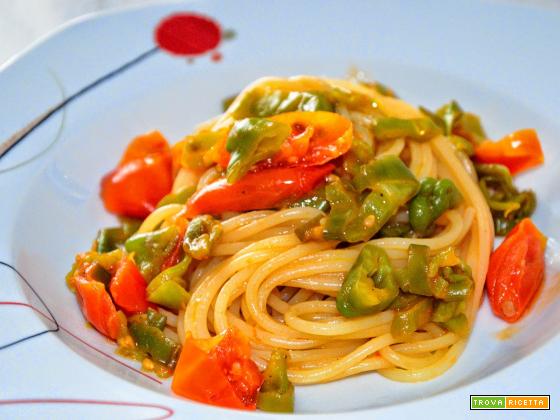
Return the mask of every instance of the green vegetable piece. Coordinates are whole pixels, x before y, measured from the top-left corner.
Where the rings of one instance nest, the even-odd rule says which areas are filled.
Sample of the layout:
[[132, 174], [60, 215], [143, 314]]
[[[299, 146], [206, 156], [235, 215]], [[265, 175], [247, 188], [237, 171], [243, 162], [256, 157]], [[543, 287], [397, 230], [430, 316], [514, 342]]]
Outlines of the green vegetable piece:
[[180, 345], [166, 336], [158, 327], [151, 326], [146, 323], [136, 322], [131, 322], [128, 327], [130, 333], [135, 341], [138, 348], [148, 353], [154, 360], [171, 368], [174, 368], [177, 362], [180, 350]]
[[392, 140], [404, 137], [421, 142], [427, 141], [436, 136], [442, 133], [441, 129], [429, 118], [404, 119], [389, 117], [382, 117], [375, 120], [373, 128], [373, 132], [376, 139], [380, 141]]
[[287, 356], [284, 350], [275, 349], [272, 353], [266, 369], [264, 372], [264, 381], [259, 391], [257, 398], [257, 407], [261, 410], [271, 412], [290, 413], [294, 411], [294, 385], [288, 380], [287, 369]]
[[124, 232], [122, 227], [116, 227], [112, 228], [106, 228], [99, 230], [96, 240], [97, 245], [95, 250], [100, 253], [104, 253], [112, 251], [116, 249], [121, 245], [122, 245], [125, 239]]
[[[434, 297], [447, 302], [459, 301], [463, 301], [469, 296], [472, 291], [474, 283], [472, 277], [472, 273], [470, 267], [463, 262], [453, 266], [448, 266], [438, 267], [440, 258], [437, 254], [432, 259], [429, 264], [428, 272], [430, 288]], [[448, 251], [443, 251], [442, 254]]]
[[[331, 207], [331, 211], [325, 225], [324, 234], [325, 239], [341, 240], [352, 243], [368, 240], [380, 230], [399, 209], [403, 205], [416, 194], [419, 184], [415, 177], [399, 158], [393, 155], [387, 155], [360, 167], [353, 181], [353, 187], [348, 188], [343, 185], [342, 181], [336, 180], [326, 186], [326, 195]], [[365, 196], [360, 204], [357, 193]]]
[[146, 320], [148, 325], [158, 328], [158, 329], [163, 331], [165, 327], [167, 322], [167, 318], [166, 316], [151, 308], [149, 308], [146, 313]]
[[174, 282], [178, 284], [183, 287], [186, 287], [186, 283], [183, 277], [188, 269], [192, 259], [189, 255], [185, 255], [182, 261], [177, 264], [166, 269], [157, 275], [148, 285], [146, 290], [149, 295], [154, 292], [163, 284], [167, 282]]
[[398, 295], [398, 288], [387, 253], [381, 248], [368, 243], [363, 248], [346, 277], [337, 296], [337, 309], [344, 317], [352, 317], [380, 312], [388, 307]]
[[312, 192], [311, 194], [297, 201], [291, 203], [287, 206], [291, 208], [298, 207], [310, 207], [315, 208], [324, 212], [328, 212], [330, 208], [329, 202], [326, 198], [325, 187], [320, 187]]
[[478, 164], [475, 166], [479, 179], [479, 185], [491, 210], [494, 222], [496, 236], [505, 236], [516, 225], [524, 218], [531, 216], [535, 210], [537, 205], [536, 196], [534, 192], [530, 190], [520, 191], [515, 187], [510, 173], [507, 167], [497, 164]]
[[410, 307], [419, 300], [419, 296], [413, 294], [403, 293], [399, 293], [399, 294], [392, 303], [389, 308], [396, 310], [404, 310]]
[[185, 290], [184, 287], [173, 281], [163, 282], [157, 289], [148, 295], [148, 301], [152, 302], [170, 309], [178, 310], [185, 306], [190, 298], [190, 293]]
[[419, 298], [405, 309], [397, 310], [393, 319], [391, 326], [391, 334], [396, 338], [401, 339], [405, 338], [423, 326], [430, 321], [432, 313], [432, 299], [426, 298]]
[[447, 210], [455, 207], [461, 202], [462, 198], [460, 193], [451, 180], [447, 179], [436, 180], [433, 178], [426, 178], [421, 183], [420, 190], [410, 203], [409, 210], [409, 218], [411, 226], [416, 233], [422, 236], [429, 235], [432, 230], [434, 221], [439, 217]]
[[408, 251], [408, 263], [406, 267], [396, 271], [396, 275], [400, 288], [405, 292], [417, 295], [428, 296], [433, 296], [428, 279], [428, 269], [429, 247], [424, 245], [410, 244]]
[[205, 130], [199, 132], [194, 135], [187, 137], [181, 159], [181, 163], [185, 166], [191, 169], [196, 170], [204, 169], [209, 166], [204, 160], [204, 156], [225, 134], [220, 131], [209, 131]]
[[455, 316], [449, 320], [441, 324], [448, 330], [455, 333], [460, 336], [464, 337], [468, 336], [469, 332], [469, 326], [466, 314], [462, 313]]
[[294, 231], [296, 235], [302, 242], [306, 242], [311, 240], [311, 233], [312, 229], [320, 225], [320, 221], [324, 216], [320, 214], [302, 223], [296, 227]]
[[208, 258], [213, 245], [221, 237], [222, 231], [221, 223], [208, 215], [202, 215], [194, 218], [189, 224], [186, 231], [183, 243], [183, 249], [195, 259], [200, 260]]
[[140, 227], [143, 221], [142, 219], [131, 218], [127, 217], [119, 217], [125, 238], [126, 239], [127, 239], [135, 233], [137, 232], [137, 231]]
[[184, 187], [175, 193], [171, 193], [163, 197], [158, 203], [156, 207], [158, 208], [170, 204], [185, 204], [189, 198], [193, 195], [196, 190], [195, 185], [190, 187]]
[[179, 233], [177, 227], [173, 226], [169, 226], [152, 232], [138, 233], [130, 237], [125, 243], [125, 250], [130, 253], [134, 252], [134, 259], [146, 281], [152, 280], [161, 270], [161, 266], [174, 249], [179, 239]]
[[410, 223], [406, 223], [398, 222], [393, 223], [389, 222], [383, 226], [381, 230], [378, 232], [378, 236], [382, 238], [385, 237], [400, 237], [402, 238], [411, 237], [413, 233]]
[[453, 302], [437, 301], [435, 305], [434, 311], [432, 315], [432, 321], [439, 323], [443, 323], [448, 321], [456, 315], [459, 307], [460, 302], [455, 301]]
[[92, 279], [100, 282], [104, 284], [106, 288], [108, 288], [112, 277], [111, 273], [107, 270], [99, 263], [95, 262], [88, 270], [88, 274], [90, 275]]
[[228, 182], [233, 183], [243, 177], [251, 168], [256, 163], [271, 157], [279, 151], [280, 147], [291, 133], [291, 128], [289, 125], [261, 118], [246, 118], [235, 123], [228, 136], [226, 146], [227, 151], [231, 153], [231, 157], [226, 172]]
[[224, 98], [222, 101], [222, 112], [226, 112], [231, 105], [237, 97], [240, 94], [235, 94]]
[[266, 117], [283, 113], [297, 111], [305, 111], [309, 112], [318, 111], [326, 111], [333, 112], [334, 107], [324, 95], [318, 92], [284, 92], [279, 89], [259, 98], [253, 105], [252, 112], [252, 116], [262, 117]]

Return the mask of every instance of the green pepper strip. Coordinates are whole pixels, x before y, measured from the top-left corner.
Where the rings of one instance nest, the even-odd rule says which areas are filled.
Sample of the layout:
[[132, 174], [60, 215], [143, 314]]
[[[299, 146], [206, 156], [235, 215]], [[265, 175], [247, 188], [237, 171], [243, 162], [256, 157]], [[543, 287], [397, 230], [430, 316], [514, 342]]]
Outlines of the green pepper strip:
[[146, 323], [132, 321], [129, 325], [128, 328], [131, 335], [135, 341], [138, 348], [146, 352], [156, 361], [166, 365], [171, 368], [174, 368], [176, 364], [180, 350], [180, 345], [166, 336], [158, 327], [151, 326]]
[[441, 134], [441, 130], [430, 118], [403, 119], [388, 117], [376, 119], [373, 126], [373, 132], [376, 140], [383, 141], [396, 139], [405, 137], [416, 141], [423, 142], [429, 140], [437, 135]]
[[424, 245], [410, 244], [408, 251], [408, 263], [406, 267], [396, 271], [396, 275], [400, 288], [405, 292], [417, 295], [428, 296], [433, 296], [428, 279], [428, 269], [429, 247]]
[[492, 212], [496, 234], [500, 236], [504, 236], [517, 224], [523, 219], [532, 215], [536, 207], [536, 196], [534, 192], [530, 190], [520, 191], [515, 187], [510, 173], [507, 167], [497, 164], [478, 164], [475, 166], [479, 179], [479, 185]]
[[227, 139], [226, 146], [227, 151], [231, 153], [231, 157], [226, 172], [228, 182], [233, 183], [243, 177], [251, 168], [256, 163], [271, 157], [278, 152], [281, 146], [291, 133], [291, 127], [287, 124], [282, 123], [260, 118], [246, 118], [236, 122], [230, 131]]
[[184, 187], [175, 193], [171, 193], [163, 197], [157, 204], [157, 208], [170, 204], [185, 204], [189, 198], [193, 195], [196, 190], [195, 185], [190, 187]]
[[158, 329], [163, 331], [166, 325], [167, 321], [167, 317], [151, 308], [149, 308], [146, 313], [146, 316], [147, 324], [154, 327], [158, 328]]
[[195, 259], [200, 260], [208, 258], [213, 245], [221, 237], [222, 231], [221, 223], [208, 215], [202, 215], [194, 218], [189, 224], [186, 231], [183, 243], [183, 250]]
[[418, 298], [405, 309], [398, 310], [397, 309], [391, 325], [391, 333], [395, 338], [402, 339], [408, 336], [423, 326], [431, 320], [432, 312], [432, 299], [428, 298]]
[[272, 353], [266, 369], [264, 372], [264, 381], [259, 391], [257, 399], [257, 407], [263, 411], [287, 413], [294, 411], [294, 385], [288, 380], [287, 369], [287, 356], [284, 350], [275, 349]]
[[412, 200], [409, 207], [409, 218], [411, 226], [416, 233], [422, 236], [429, 235], [432, 230], [434, 221], [439, 217], [447, 210], [455, 207], [461, 202], [462, 198], [460, 193], [452, 181], [448, 179], [443, 179], [437, 180], [433, 178], [426, 178], [421, 182], [420, 191]]
[[318, 111], [334, 112], [334, 103], [321, 92], [300, 92], [294, 91], [288, 92], [280, 90], [275, 90], [263, 93], [262, 91], [256, 90], [247, 95], [230, 111], [236, 120], [249, 117], [267, 117], [283, 113], [297, 111], [305, 111], [309, 112]]
[[325, 225], [324, 236], [328, 239], [342, 240], [353, 243], [368, 240], [380, 230], [398, 210], [403, 205], [416, 194], [419, 184], [415, 177], [401, 160], [393, 155], [388, 155], [361, 166], [353, 181], [353, 186], [358, 193], [367, 194], [360, 205], [356, 196], [339, 182], [328, 184], [326, 188], [327, 198], [331, 205], [331, 212]]
[[387, 254], [383, 249], [368, 243], [363, 248], [346, 277], [337, 296], [337, 309], [344, 317], [352, 317], [380, 312], [388, 307], [398, 295], [398, 286]]
[[185, 290], [186, 283], [183, 277], [187, 270], [192, 259], [187, 254], [182, 261], [174, 266], [168, 268], [156, 276], [149, 284], [147, 288], [148, 300], [149, 301], [171, 309], [178, 310], [186, 305], [190, 297], [190, 293]]
[[161, 271], [161, 266], [173, 250], [179, 239], [179, 231], [174, 225], [151, 232], [139, 233], [132, 236], [125, 242], [125, 250], [130, 253], [134, 252], [134, 259], [142, 274], [148, 282], [157, 274]]

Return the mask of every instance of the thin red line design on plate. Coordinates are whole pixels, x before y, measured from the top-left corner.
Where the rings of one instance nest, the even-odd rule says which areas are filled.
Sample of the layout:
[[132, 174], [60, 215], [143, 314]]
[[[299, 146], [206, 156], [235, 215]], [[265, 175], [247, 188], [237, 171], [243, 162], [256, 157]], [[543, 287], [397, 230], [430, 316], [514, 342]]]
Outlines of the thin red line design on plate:
[[22, 399], [0, 400], [0, 405], [38, 404], [71, 404], [94, 405], [103, 405], [118, 406], [144, 408], [153, 408], [161, 410], [166, 412], [162, 416], [153, 418], [153, 420], [163, 420], [171, 417], [175, 414], [172, 408], [157, 404], [116, 401], [90, 400], [86, 399], [52, 399]]
[[[125, 363], [113, 356], [105, 352], [90, 344], [86, 341], [73, 333], [62, 325], [58, 324], [58, 327], [63, 331], [93, 350], [105, 356], [119, 364], [161, 385], [163, 382], [151, 376], [146, 373], [131, 366]], [[51, 322], [55, 322], [52, 318], [43, 312], [32, 305], [24, 302], [4, 301], [0, 301], [0, 305], [11, 305], [28, 307]], [[39, 334], [41, 334], [48, 332], [53, 330], [46, 330]]]
[[198, 14], [185, 12], [173, 14], [166, 17], [156, 26], [154, 36], [156, 44], [163, 50], [175, 55], [186, 56], [190, 57], [203, 54], [216, 48], [222, 40], [222, 31], [220, 25], [215, 21], [212, 18]]

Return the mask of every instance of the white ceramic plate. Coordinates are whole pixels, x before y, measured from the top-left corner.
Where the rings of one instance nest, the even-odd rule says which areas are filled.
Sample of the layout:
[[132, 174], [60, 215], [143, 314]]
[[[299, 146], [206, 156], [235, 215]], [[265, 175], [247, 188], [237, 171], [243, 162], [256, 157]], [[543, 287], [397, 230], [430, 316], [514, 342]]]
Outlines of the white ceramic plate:
[[[172, 396], [168, 384], [134, 370], [135, 363], [115, 356], [113, 346], [92, 329], [86, 329], [73, 295], [67, 290], [63, 279], [77, 252], [87, 249], [98, 228], [112, 223], [112, 217], [103, 211], [98, 195], [99, 178], [113, 166], [130, 138], [156, 127], [174, 142], [191, 131], [196, 124], [220, 112], [220, 101], [262, 75], [316, 74], [343, 77], [353, 65], [395, 88], [404, 99], [433, 108], [453, 98], [482, 116], [490, 135], [496, 138], [517, 128], [536, 127], [543, 142], [547, 164], [518, 178], [519, 185], [535, 189], [540, 201], [534, 220], [552, 238], [546, 289], [558, 289], [556, 241], [560, 236], [560, 202], [557, 193], [560, 126], [557, 119], [560, 111], [560, 16], [557, 12], [514, 4], [465, 1], [454, 2], [436, 1], [421, 2], [308, 1], [256, 2], [208, 2], [177, 3], [127, 10], [84, 18], [64, 27], [4, 66], [0, 73], [0, 144], [59, 102], [154, 47], [153, 29], [162, 18], [177, 11], [198, 11], [218, 21], [223, 29], [234, 30], [235, 36], [217, 46], [222, 59], [213, 61], [211, 52], [190, 60], [157, 50], [82, 94], [47, 119], [0, 160], [0, 260], [17, 268], [28, 284], [6, 265], [0, 265], [0, 346], [37, 333], [41, 335], [0, 350], [0, 417], [144, 418], [165, 417], [203, 418], [261, 416], [209, 407]], [[372, 373], [326, 385], [297, 387], [296, 413], [330, 414], [339, 418], [350, 416], [407, 416], [439, 418], [477, 416], [510, 417], [510, 412], [469, 412], [469, 394], [551, 394], [552, 412], [556, 411], [559, 394], [560, 301], [553, 301], [554, 291], [544, 291], [534, 311], [519, 324], [511, 340], [499, 341], [495, 335], [507, 325], [493, 317], [484, 303], [468, 347], [455, 366], [441, 378], [422, 384], [399, 384]], [[26, 304], [46, 314], [45, 318]]]

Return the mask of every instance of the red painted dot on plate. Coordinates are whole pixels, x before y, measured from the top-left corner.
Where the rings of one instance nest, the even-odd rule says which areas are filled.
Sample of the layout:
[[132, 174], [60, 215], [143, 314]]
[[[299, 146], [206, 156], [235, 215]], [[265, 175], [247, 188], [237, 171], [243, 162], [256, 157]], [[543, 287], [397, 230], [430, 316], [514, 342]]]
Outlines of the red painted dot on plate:
[[217, 52], [212, 53], [211, 57], [212, 61], [217, 62], [221, 61], [222, 59], [222, 54], [220, 52], [216, 51]]
[[222, 32], [218, 23], [208, 17], [192, 13], [177, 13], [164, 18], [158, 25], [155, 30], [155, 41], [159, 47], [173, 54], [189, 56], [199, 55], [216, 48], [221, 40]]

